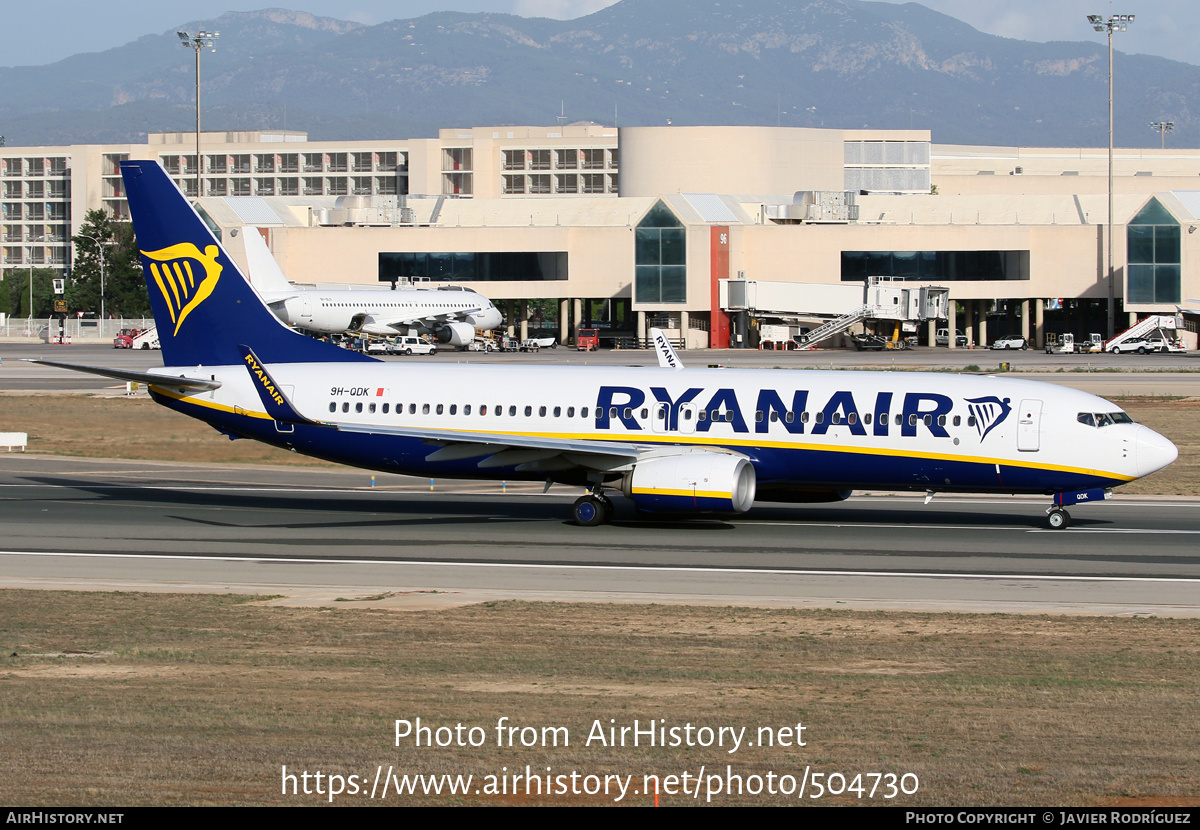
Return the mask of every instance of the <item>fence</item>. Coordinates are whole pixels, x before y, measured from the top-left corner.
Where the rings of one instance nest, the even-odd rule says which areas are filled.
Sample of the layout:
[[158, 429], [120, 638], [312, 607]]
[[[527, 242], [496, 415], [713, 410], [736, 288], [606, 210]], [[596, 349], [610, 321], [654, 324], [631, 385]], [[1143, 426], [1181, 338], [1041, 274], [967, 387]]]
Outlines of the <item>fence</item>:
[[[90, 319], [68, 318], [62, 322], [62, 333], [71, 337], [72, 341], [97, 342], [109, 341], [123, 329], [131, 328], [146, 329], [154, 326], [153, 318], [112, 318], [104, 320]], [[54, 318], [23, 318], [17, 319], [8, 316], [0, 326], [0, 337], [9, 338], [36, 338], [45, 342], [50, 335], [57, 336], [60, 332], [60, 321]]]

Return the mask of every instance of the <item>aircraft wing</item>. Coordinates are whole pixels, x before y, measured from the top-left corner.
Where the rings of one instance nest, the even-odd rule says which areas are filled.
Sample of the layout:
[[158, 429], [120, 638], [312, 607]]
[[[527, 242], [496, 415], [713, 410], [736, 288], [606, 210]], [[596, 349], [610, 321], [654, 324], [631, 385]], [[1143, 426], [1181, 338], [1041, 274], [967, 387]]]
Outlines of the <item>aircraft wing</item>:
[[433, 448], [426, 461], [445, 461], [481, 458], [478, 467], [485, 468], [520, 465], [529, 470], [561, 470], [575, 467], [611, 471], [630, 465], [640, 457], [644, 450], [630, 444], [602, 441], [586, 441], [526, 435], [479, 432], [463, 432], [439, 429], [325, 422], [343, 432], [365, 434], [396, 435], [424, 439]]
[[452, 322], [470, 322], [465, 318], [469, 315], [480, 312], [481, 308], [462, 309], [454, 312], [400, 318], [380, 318], [380, 315], [370, 315], [370, 324], [378, 326], [387, 326], [399, 331], [418, 326], [430, 327], [438, 324]]

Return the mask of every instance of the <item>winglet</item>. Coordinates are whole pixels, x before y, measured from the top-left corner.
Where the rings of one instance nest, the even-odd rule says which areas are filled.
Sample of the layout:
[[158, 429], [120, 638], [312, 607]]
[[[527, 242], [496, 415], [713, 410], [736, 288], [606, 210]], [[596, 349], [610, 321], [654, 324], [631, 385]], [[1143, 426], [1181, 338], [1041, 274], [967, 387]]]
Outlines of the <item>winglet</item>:
[[261, 362], [247, 345], [238, 345], [238, 349], [251, 376], [267, 414], [278, 422], [296, 424], [314, 424], [316, 423], [298, 413], [282, 389], [269, 374]]
[[657, 328], [651, 328], [650, 332], [658, 358], [659, 366], [663, 368], [670, 368], [676, 371], [684, 369], [683, 363], [663, 331]]

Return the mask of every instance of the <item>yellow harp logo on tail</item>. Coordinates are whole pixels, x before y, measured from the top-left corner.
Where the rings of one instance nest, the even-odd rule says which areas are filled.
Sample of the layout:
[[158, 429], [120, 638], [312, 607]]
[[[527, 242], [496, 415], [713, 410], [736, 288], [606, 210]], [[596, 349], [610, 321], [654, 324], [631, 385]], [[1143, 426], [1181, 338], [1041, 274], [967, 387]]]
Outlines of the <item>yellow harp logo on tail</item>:
[[216, 262], [219, 250], [216, 245], [207, 245], [203, 254], [194, 243], [180, 243], [153, 252], [141, 251], [142, 255], [151, 261], [150, 266], [153, 278], [169, 310], [176, 335], [186, 317], [210, 295], [216, 286], [222, 267]]

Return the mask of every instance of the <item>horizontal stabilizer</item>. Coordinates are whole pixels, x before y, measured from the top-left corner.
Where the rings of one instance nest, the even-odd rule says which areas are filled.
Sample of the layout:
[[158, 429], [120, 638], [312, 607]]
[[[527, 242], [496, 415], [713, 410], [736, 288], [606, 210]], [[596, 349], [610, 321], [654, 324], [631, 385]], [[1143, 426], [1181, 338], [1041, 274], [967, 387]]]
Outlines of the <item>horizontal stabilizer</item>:
[[183, 376], [175, 376], [135, 371], [86, 366], [39, 359], [22, 358], [21, 361], [81, 372], [88, 373], [120, 380], [145, 383], [165, 387], [180, 389], [211, 391], [221, 387], [221, 382], [215, 380], [191, 378]]

